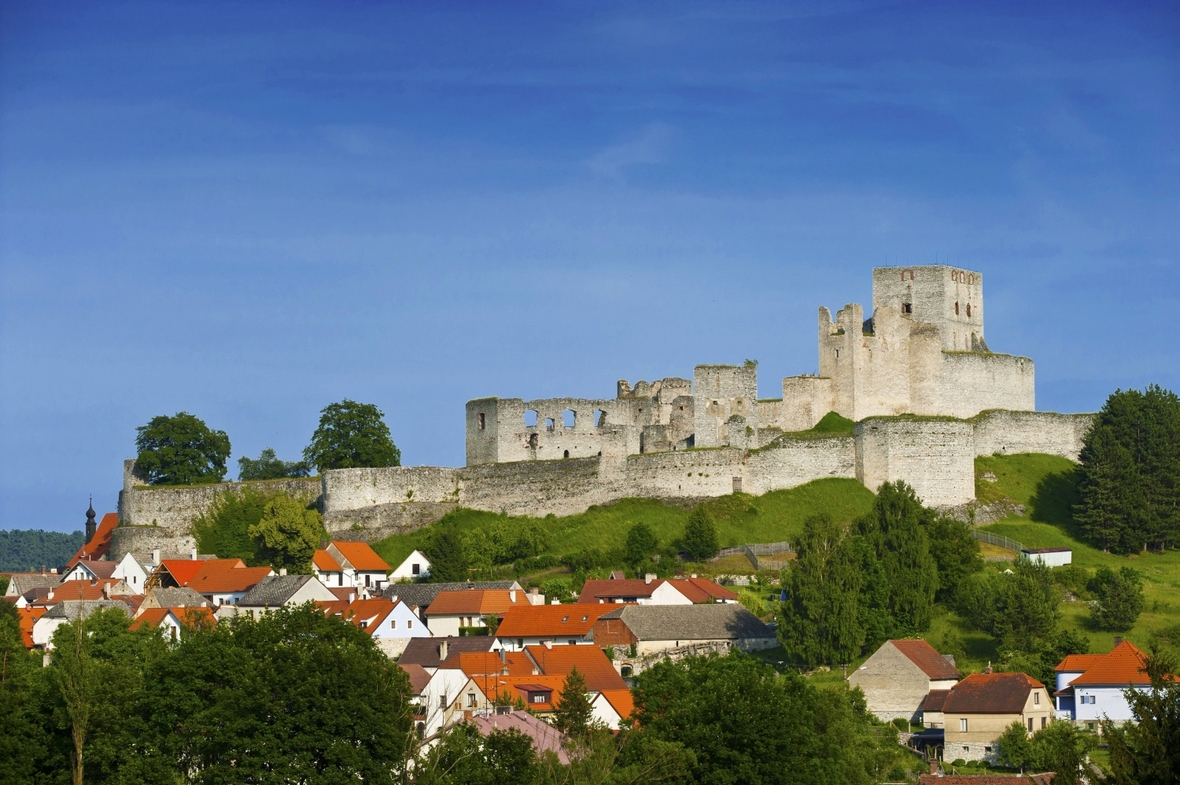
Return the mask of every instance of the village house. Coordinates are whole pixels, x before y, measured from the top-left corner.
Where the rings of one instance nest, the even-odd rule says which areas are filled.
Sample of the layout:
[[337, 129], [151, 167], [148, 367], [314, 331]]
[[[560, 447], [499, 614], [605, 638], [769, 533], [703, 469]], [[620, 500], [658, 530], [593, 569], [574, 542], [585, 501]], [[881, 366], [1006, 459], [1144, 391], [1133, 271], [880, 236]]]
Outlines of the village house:
[[535, 645], [591, 645], [595, 643], [593, 633], [595, 624], [601, 616], [615, 608], [594, 604], [517, 605], [506, 612], [496, 631], [496, 637], [501, 647], [518, 651]]
[[657, 654], [685, 655], [710, 651], [726, 652], [733, 648], [749, 651], [772, 648], [778, 644], [774, 630], [739, 604], [707, 604], [703, 605], [625, 605], [613, 608], [602, 615], [594, 625], [593, 640], [600, 647], [635, 647], [636, 656], [642, 658]]
[[[380, 595], [389, 599], [399, 599], [408, 604], [418, 608], [420, 616], [425, 620], [425, 612], [440, 593], [444, 592], [479, 590], [509, 590], [524, 591], [519, 583], [513, 579], [503, 581], [480, 581], [429, 583], [407, 583], [391, 584], [382, 588]], [[535, 605], [538, 601], [543, 604], [544, 600], [543, 595], [535, 594], [531, 589], [529, 601]]]
[[129, 553], [117, 562], [98, 560], [78, 559], [74, 561], [62, 578], [63, 582], [73, 580], [94, 580], [114, 578], [124, 580], [135, 593], [143, 593], [148, 576], [141, 564]]
[[579, 604], [594, 603], [625, 603], [661, 605], [716, 603], [736, 603], [739, 597], [733, 592], [711, 581], [695, 577], [667, 579], [660, 579], [650, 573], [641, 579], [630, 579], [586, 580], [578, 600]]
[[213, 607], [236, 604], [251, 589], [264, 579], [275, 574], [269, 567], [247, 567], [241, 559], [212, 559], [203, 562], [192, 577], [184, 584], [206, 598]]
[[411, 664], [418, 665], [431, 674], [451, 657], [466, 652], [483, 652], [492, 651], [497, 645], [495, 638], [488, 636], [434, 636], [430, 638], [416, 638], [410, 640], [398, 660], [399, 664], [407, 665]]
[[211, 609], [207, 607], [179, 607], [175, 608], [155, 607], [140, 611], [132, 623], [131, 628], [148, 627], [157, 627], [163, 630], [166, 639], [174, 643], [180, 641], [186, 631], [202, 625], [214, 625], [216, 621]]
[[391, 568], [372, 548], [367, 542], [331, 541], [325, 549], [317, 549], [313, 557], [313, 570], [316, 576], [327, 587], [365, 587], [375, 592], [379, 591], [389, 583], [388, 574]]
[[591, 701], [592, 720], [611, 730], [622, 729], [634, 711], [634, 703], [631, 691], [627, 688], [619, 689], [605, 690], [598, 692]]
[[428, 628], [418, 617], [413, 607], [402, 602], [380, 598], [370, 599], [355, 599], [350, 602], [319, 602], [326, 615], [338, 616], [350, 622], [367, 633], [387, 656], [395, 658], [402, 654], [412, 638], [432, 638]]
[[227, 603], [219, 607], [216, 614], [218, 618], [231, 618], [240, 614], [249, 614], [257, 618], [266, 613], [281, 607], [295, 607], [310, 602], [336, 602], [336, 597], [314, 575], [303, 575], [272, 574], [262, 578], [232, 604]]
[[1116, 638], [1116, 646], [1107, 654], [1068, 655], [1056, 668], [1056, 688], [1055, 697], [1058, 716], [1088, 730], [1100, 732], [1102, 720], [1107, 719], [1117, 723], [1129, 721], [1133, 716], [1124, 691], [1130, 688], [1144, 690], [1150, 688], [1150, 679], [1145, 669], [1146, 654], [1129, 642]]
[[899, 718], [918, 723], [922, 705], [931, 691], [950, 690], [962, 676], [955, 666], [923, 639], [887, 640], [856, 670], [846, 678], [852, 688], [859, 687], [864, 693], [868, 709], [884, 722]]
[[402, 580], [416, 580], [430, 576], [431, 564], [427, 557], [418, 550], [414, 550], [411, 554], [404, 559], [398, 566], [391, 571], [389, 577], [391, 582]]
[[112, 600], [102, 599], [100, 600], [66, 600], [58, 603], [34, 622], [32, 631], [33, 646], [48, 651], [53, 651], [52, 636], [62, 624], [84, 618], [101, 609], [118, 608], [130, 617], [133, 609], [125, 603]]
[[566, 748], [564, 735], [550, 724], [524, 711], [513, 711], [506, 713], [499, 713], [484, 717], [478, 716], [467, 721], [485, 737], [494, 732], [514, 730], [530, 738], [534, 749], [539, 756], [550, 751], [555, 755], [560, 763], [564, 765], [569, 763], [569, 754]]
[[1029, 734], [1046, 727], [1053, 718], [1053, 707], [1049, 693], [1042, 683], [1023, 673], [983, 673], [969, 675], [951, 689], [943, 704], [944, 726], [944, 758], [995, 761], [997, 752], [995, 742], [1012, 723], [1019, 722], [1026, 727]]
[[197, 592], [187, 587], [177, 587], [173, 588], [152, 588], [147, 590], [140, 605], [140, 611], [157, 608], [209, 607], [209, 601]]
[[423, 614], [432, 635], [459, 635], [461, 629], [479, 630], [487, 627], [486, 617], [497, 618], [513, 607], [520, 605], [527, 606], [528, 602], [525, 592], [512, 589], [502, 590], [477, 590], [445, 591], [438, 593]]
[[420, 738], [431, 739], [441, 730], [467, 718], [474, 717], [478, 708], [489, 706], [489, 701], [476, 681], [458, 668], [439, 668], [433, 673], [419, 695], [418, 710], [413, 719]]

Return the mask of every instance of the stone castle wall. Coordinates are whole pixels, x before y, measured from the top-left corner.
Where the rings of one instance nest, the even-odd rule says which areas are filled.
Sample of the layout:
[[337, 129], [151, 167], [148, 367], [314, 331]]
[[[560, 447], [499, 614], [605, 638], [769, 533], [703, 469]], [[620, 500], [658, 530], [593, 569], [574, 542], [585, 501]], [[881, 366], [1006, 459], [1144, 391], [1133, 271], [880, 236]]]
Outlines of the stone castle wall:
[[1048, 412], [1014, 411], [985, 411], [973, 419], [975, 454], [981, 456], [997, 454], [1038, 453], [1055, 455], [1077, 461], [1080, 455], [1084, 438], [1092, 426], [1096, 415], [1092, 414], [1060, 414]]
[[875, 491], [882, 483], [903, 480], [912, 487], [925, 504], [931, 506], [951, 506], [967, 503], [975, 498], [974, 448], [973, 425], [968, 421], [951, 419], [889, 418], [869, 418], [857, 424], [854, 430], [856, 445], [856, 478]]

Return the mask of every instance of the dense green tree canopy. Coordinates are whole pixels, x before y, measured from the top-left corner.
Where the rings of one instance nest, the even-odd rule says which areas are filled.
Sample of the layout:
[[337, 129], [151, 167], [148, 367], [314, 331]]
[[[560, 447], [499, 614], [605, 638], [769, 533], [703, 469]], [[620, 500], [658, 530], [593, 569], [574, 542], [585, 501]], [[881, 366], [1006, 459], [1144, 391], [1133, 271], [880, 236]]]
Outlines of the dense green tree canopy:
[[1126, 553], [1180, 543], [1180, 396], [1153, 384], [1145, 391], [1119, 390], [1109, 397], [1084, 441], [1080, 462], [1079, 500], [1074, 516], [1095, 546], [1118, 553]]
[[33, 571], [65, 565], [85, 542], [85, 538], [81, 530], [70, 533], [36, 530], [0, 530], [0, 571]]
[[462, 537], [455, 530], [448, 528], [434, 530], [424, 551], [431, 564], [430, 580], [434, 582], [453, 582], [469, 580], [469, 564], [465, 551]]
[[1180, 781], [1180, 681], [1172, 677], [1176, 673], [1175, 663], [1154, 650], [1145, 667], [1152, 681], [1149, 690], [1128, 689], [1124, 692], [1132, 712], [1132, 721], [1119, 725], [1108, 721], [1103, 723], [1102, 734], [1110, 747], [1111, 781], [1116, 785], [1163, 785]]
[[554, 726], [569, 738], [583, 741], [589, 733], [593, 713], [585, 679], [577, 669], [573, 668], [564, 681], [554, 719]]
[[375, 405], [359, 403], [346, 399], [329, 405], [322, 410], [319, 424], [308, 447], [304, 451], [304, 461], [321, 472], [328, 469], [389, 467], [400, 465], [401, 455], [391, 437], [390, 430], [383, 420], [384, 414]]
[[1114, 631], [1126, 631], [1132, 628], [1144, 608], [1145, 600], [1142, 587], [1142, 578], [1137, 571], [1129, 567], [1123, 567], [1117, 572], [1106, 567], [1100, 567], [1088, 584], [1088, 588], [1095, 596], [1096, 602], [1091, 611], [1092, 619], [1099, 628]]
[[704, 561], [718, 554], [719, 544], [715, 522], [707, 509], [702, 505], [698, 505], [690, 514], [685, 526], [683, 541], [684, 548], [691, 560], [698, 561]]
[[928, 629], [932, 617], [935, 595], [939, 585], [938, 563], [932, 555], [927, 530], [935, 518], [933, 511], [923, 507], [912, 488], [900, 481], [896, 483], [884, 483], [879, 489], [873, 511], [859, 521], [859, 531], [876, 553], [889, 588], [889, 608], [894, 630], [889, 634], [914, 634]]
[[286, 568], [293, 572], [309, 573], [314, 554], [325, 534], [321, 514], [313, 507], [298, 499], [282, 494], [276, 494], [266, 501], [259, 522], [250, 527], [249, 534], [255, 541], [259, 558], [277, 569]]
[[646, 523], [640, 522], [632, 525], [628, 532], [624, 550], [626, 562], [631, 565], [640, 565], [649, 559], [656, 551], [658, 547], [658, 541], [652, 529]]
[[256, 460], [244, 456], [238, 459], [239, 469], [239, 481], [251, 481], [308, 477], [311, 470], [305, 461], [290, 462], [279, 459], [273, 448], [265, 448]]
[[226, 473], [226, 464], [231, 451], [230, 441], [225, 432], [210, 429], [202, 420], [186, 412], [180, 412], [171, 417], [162, 415], [153, 418], [148, 424], [137, 428], [136, 446], [137, 450], [136, 471], [152, 485], [187, 485], [222, 482]]

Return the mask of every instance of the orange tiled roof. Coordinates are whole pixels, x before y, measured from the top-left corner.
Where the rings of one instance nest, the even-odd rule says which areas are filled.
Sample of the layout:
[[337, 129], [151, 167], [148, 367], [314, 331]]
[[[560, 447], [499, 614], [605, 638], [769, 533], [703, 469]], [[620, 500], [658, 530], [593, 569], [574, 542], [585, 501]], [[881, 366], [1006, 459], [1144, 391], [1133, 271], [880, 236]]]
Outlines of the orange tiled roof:
[[31, 605], [51, 607], [64, 600], [81, 600], [94, 601], [104, 599], [103, 590], [105, 586], [111, 593], [111, 597], [125, 600], [134, 595], [126, 588], [126, 584], [120, 579], [105, 579], [92, 582], [88, 580], [73, 580], [64, 582], [52, 588], [53, 598], [46, 595], [33, 601]]
[[1104, 654], [1072, 654], [1067, 656], [1056, 666], [1055, 671], [1060, 672], [1084, 672], [1105, 656]]
[[214, 560], [161, 560], [161, 568], [169, 573], [179, 586], [186, 586], [201, 570], [207, 563], [215, 561], [232, 561], [239, 562], [244, 566], [240, 559], [226, 560]]
[[600, 648], [593, 645], [561, 645], [550, 647], [537, 645], [525, 647], [527, 652], [544, 675], [558, 675], [565, 678], [575, 667], [584, 678], [589, 690], [600, 691], [627, 689], [625, 682]]
[[341, 572], [342, 568], [326, 549], [317, 549], [314, 554], [313, 559], [313, 564], [315, 568], [323, 572]]
[[933, 648], [929, 643], [922, 639], [909, 639], [907, 640], [894, 640], [888, 641], [920, 669], [925, 673], [928, 678], [939, 680], [956, 680], [961, 678], [962, 674]]
[[622, 719], [628, 719], [634, 711], [634, 702], [632, 693], [628, 688], [617, 689], [601, 690], [601, 694], [610, 704]]
[[698, 578], [677, 578], [669, 581], [678, 591], [695, 604], [714, 602], [721, 600], [738, 601], [738, 595], [732, 591], [721, 586], [710, 580]]
[[[578, 603], [565, 605], [518, 605], [507, 612], [496, 633], [499, 638], [532, 637], [545, 638], [580, 637], [588, 634], [601, 615], [625, 607], [617, 604]], [[426, 612], [431, 613], [435, 610], [433, 604]]]
[[152, 608], [141, 611], [132, 623], [131, 628], [136, 629], [143, 626], [157, 626], [162, 623], [169, 613], [173, 614], [182, 625], [188, 626], [207, 621], [211, 624], [215, 618], [211, 609], [207, 607], [185, 607], [181, 608]]
[[94, 537], [80, 548], [67, 566], [72, 568], [79, 559], [99, 559], [109, 552], [111, 540], [111, 534], [118, 524], [118, 513], [105, 513], [96, 529]]
[[186, 584], [200, 594], [233, 593], [246, 591], [274, 572], [268, 567], [245, 567], [240, 559], [207, 560], [201, 570]]
[[383, 598], [363, 600], [356, 600], [350, 603], [340, 601], [319, 603], [325, 610], [326, 615], [338, 615], [371, 635], [373, 630], [381, 624], [395, 608], [399, 602]]
[[45, 607], [26, 607], [17, 611], [20, 618], [20, 628], [23, 642], [26, 648], [33, 648], [32, 630], [36, 620], [48, 612], [49, 609]]
[[152, 608], [141, 611], [131, 623], [131, 628], [135, 629], [146, 626], [157, 626], [162, 622], [169, 612], [169, 608]]
[[525, 593], [521, 591], [516, 591], [516, 602], [512, 602], [510, 590], [490, 589], [486, 590], [461, 590], [440, 592], [426, 610], [426, 616], [457, 615], [483, 615], [503, 613], [512, 608], [528, 605]]
[[[497, 673], [485, 676], [471, 677], [491, 702], [505, 693], [513, 702], [518, 697], [522, 698], [531, 711], [551, 711], [559, 704], [560, 693], [564, 685], [564, 677], [539, 675], [515, 676], [502, 676]], [[549, 701], [541, 703], [530, 702], [528, 692], [550, 692]]]
[[1150, 678], [1144, 669], [1146, 655], [1129, 641], [1123, 641], [1110, 652], [1102, 657], [1078, 677], [1071, 682], [1070, 686], [1125, 686], [1129, 684], [1150, 685]]
[[494, 674], [516, 677], [539, 675], [543, 673], [534, 673], [537, 665], [523, 652], [510, 652], [489, 651], [485, 652], [461, 652], [449, 657], [440, 667], [450, 669], [459, 669], [469, 677], [486, 676]]
[[608, 580], [592, 579], [585, 582], [578, 601], [583, 604], [596, 603], [601, 600], [612, 601], [616, 598], [644, 598], [651, 597], [655, 590], [665, 582], [662, 578], [648, 583], [643, 579], [614, 579]]
[[336, 548], [355, 570], [364, 571], [375, 571], [388, 572], [391, 568], [372, 548], [367, 542], [349, 542], [333, 541], [332, 545]]

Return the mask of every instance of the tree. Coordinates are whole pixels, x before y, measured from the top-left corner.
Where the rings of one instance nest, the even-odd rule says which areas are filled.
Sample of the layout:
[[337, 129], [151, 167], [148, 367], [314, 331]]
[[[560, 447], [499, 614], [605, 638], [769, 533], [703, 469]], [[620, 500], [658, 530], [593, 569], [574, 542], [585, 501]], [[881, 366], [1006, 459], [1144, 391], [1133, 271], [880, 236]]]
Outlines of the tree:
[[590, 700], [587, 696], [588, 689], [583, 675], [574, 667], [564, 681], [558, 705], [555, 711], [554, 726], [569, 738], [580, 741], [584, 741], [590, 728], [593, 714]]
[[265, 504], [259, 522], [249, 528], [249, 534], [255, 540], [259, 557], [276, 568], [287, 568], [294, 572], [305, 573], [310, 571], [312, 559], [324, 533], [322, 517], [318, 511], [301, 500], [282, 494], [271, 496]]
[[279, 608], [257, 619], [246, 615], [188, 633], [174, 649], [147, 669], [152, 688], [144, 698], [144, 712], [150, 719], [150, 734], [172, 767], [174, 780], [198, 784], [276, 782], [400, 782], [412, 737], [408, 678], [359, 627], [308, 604], [295, 608]]
[[328, 469], [390, 467], [400, 465], [401, 455], [391, 438], [390, 430], [383, 420], [384, 414], [375, 405], [359, 403], [346, 399], [329, 405], [322, 410], [319, 424], [308, 447], [304, 451], [304, 462], [322, 472]]
[[277, 458], [275, 451], [271, 448], [267, 448], [262, 451], [257, 459], [251, 459], [244, 456], [238, 459], [239, 469], [239, 481], [250, 481], [308, 477], [310, 473], [309, 465], [304, 461], [288, 462]]
[[1107, 550], [1121, 554], [1180, 542], [1180, 397], [1156, 385], [1150, 385], [1144, 391], [1118, 390], [1108, 398], [1084, 440], [1080, 458], [1079, 501], [1075, 509], [1075, 517], [1091, 541]]
[[879, 488], [873, 510], [858, 522], [859, 531], [875, 550], [889, 589], [889, 608], [894, 627], [892, 634], [914, 634], [928, 629], [932, 618], [935, 594], [939, 586], [938, 564], [931, 554], [927, 526], [934, 520], [934, 513], [923, 507], [914, 490], [902, 481], [884, 484]]
[[[1080, 776], [1089, 760], [1089, 754], [1098, 745], [1093, 735], [1080, 731], [1073, 723], [1066, 721], [1055, 721], [1035, 733], [1031, 744], [1034, 764], [1038, 770], [1057, 772], [1053, 780], [1054, 785], [1079, 785], [1083, 780]], [[1093, 778], [1086, 778], [1087, 783]]]
[[928, 526], [929, 550], [936, 563], [938, 575], [938, 589], [935, 598], [946, 603], [952, 597], [957, 588], [971, 575], [980, 571], [983, 566], [979, 541], [972, 537], [970, 527], [963, 522], [947, 517], [939, 516]]
[[1055, 635], [1060, 618], [1060, 591], [1053, 581], [1049, 568], [1043, 563], [1020, 557], [1013, 566], [1013, 574], [1001, 576], [999, 596], [995, 599], [996, 605], [994, 633], [1007, 648], [1035, 652]]
[[13, 603], [0, 601], [0, 782], [33, 782], [34, 749], [45, 744], [39, 736], [37, 724], [31, 721], [29, 707], [33, 681], [41, 670], [39, 658], [25, 649], [22, 637], [19, 613]]
[[1032, 765], [1035, 759], [1032, 741], [1023, 722], [1018, 720], [1008, 725], [997, 741], [999, 747], [998, 756], [1001, 762], [1011, 768], [1021, 770]]
[[824, 664], [837, 665], [850, 662], [860, 653], [865, 634], [861, 621], [859, 600], [862, 584], [860, 553], [854, 546], [845, 527], [824, 514], [806, 520], [802, 536], [795, 543], [797, 559], [784, 582], [788, 586], [786, 601], [780, 606], [782, 619], [778, 627], [779, 638], [787, 652], [799, 661], [809, 666]]
[[1088, 589], [1095, 594], [1097, 604], [1091, 607], [1091, 618], [1099, 628], [1114, 631], [1126, 631], [1132, 628], [1142, 611], [1145, 603], [1140, 573], [1129, 567], [1123, 567], [1117, 572], [1106, 567], [1100, 567], [1088, 584]]
[[220, 558], [240, 558], [252, 567], [260, 564], [257, 544], [250, 530], [260, 522], [267, 506], [273, 495], [251, 486], [241, 486], [218, 494], [210, 507], [193, 521], [192, 530], [198, 550], [202, 553], [213, 554]]
[[431, 564], [430, 577], [431, 582], [455, 582], [469, 580], [469, 565], [465, 553], [461, 536], [451, 528], [435, 529], [425, 550], [425, 553]]
[[415, 766], [414, 785], [528, 785], [539, 780], [538, 760], [530, 738], [514, 728], [494, 731], [485, 738], [472, 724], [461, 723], [452, 727], [444, 733], [439, 743], [432, 748], [420, 765]]
[[225, 432], [212, 430], [200, 419], [186, 412], [180, 412], [171, 417], [161, 415], [153, 418], [148, 424], [137, 428], [136, 446], [138, 454], [135, 465], [136, 471], [152, 485], [189, 485], [222, 482], [226, 473], [226, 463], [231, 451], [230, 441]]
[[704, 561], [716, 556], [719, 550], [719, 545], [715, 522], [704, 505], [698, 505], [690, 514], [685, 526], [683, 541], [684, 547], [690, 558], [695, 561]]
[[658, 547], [658, 542], [654, 533], [647, 524], [640, 522], [631, 526], [628, 532], [625, 548], [625, 554], [626, 562], [631, 565], [639, 565], [648, 560]]
[[1180, 780], [1180, 681], [1174, 678], [1175, 667], [1172, 661], [1153, 649], [1144, 666], [1150, 678], [1150, 688], [1145, 690], [1129, 688], [1123, 692], [1133, 715], [1132, 721], [1122, 724], [1106, 721], [1102, 722], [1102, 735], [1109, 745], [1113, 785], [1162, 785]]
[[[85, 542], [85, 537], [81, 531], [75, 531], [70, 534], [39, 530], [0, 530], [0, 570], [9, 571], [32, 571], [39, 570], [43, 567], [59, 567], [66, 564]], [[0, 595], [8, 588], [5, 581], [4, 589], [0, 589]]]

